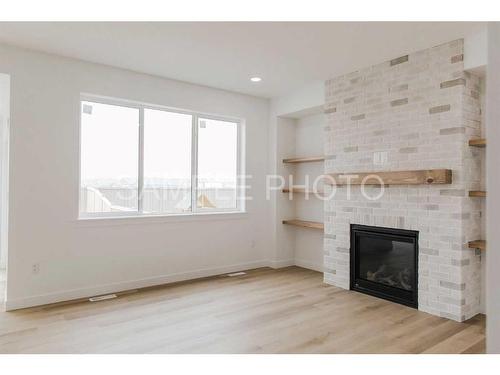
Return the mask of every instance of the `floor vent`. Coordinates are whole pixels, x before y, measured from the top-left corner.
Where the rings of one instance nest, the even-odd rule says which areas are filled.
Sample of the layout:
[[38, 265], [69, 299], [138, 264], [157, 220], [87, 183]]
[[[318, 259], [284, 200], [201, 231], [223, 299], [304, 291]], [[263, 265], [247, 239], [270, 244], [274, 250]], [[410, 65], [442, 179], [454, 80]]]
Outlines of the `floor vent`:
[[116, 298], [118, 296], [115, 294], [107, 294], [109, 295], [105, 295], [93, 297], [89, 298], [90, 303], [91, 302], [95, 302], [112, 299]]
[[239, 276], [246, 275], [246, 272], [237, 272], [233, 273], [227, 274], [228, 277], [234, 277]]

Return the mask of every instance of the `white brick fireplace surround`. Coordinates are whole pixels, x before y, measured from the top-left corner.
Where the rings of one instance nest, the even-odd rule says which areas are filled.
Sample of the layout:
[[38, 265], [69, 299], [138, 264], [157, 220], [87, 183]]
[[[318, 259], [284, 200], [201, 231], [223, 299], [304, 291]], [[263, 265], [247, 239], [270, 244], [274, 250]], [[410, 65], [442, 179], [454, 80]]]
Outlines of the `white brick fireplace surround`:
[[[325, 112], [328, 118], [325, 130], [325, 173], [336, 173], [435, 169], [452, 169], [453, 183], [449, 185], [386, 186], [384, 195], [379, 200], [370, 200], [363, 197], [360, 186], [339, 187], [331, 200], [325, 202], [324, 278], [326, 283], [349, 289], [350, 223], [419, 231], [418, 309], [426, 312], [459, 321], [467, 320], [480, 312], [481, 279], [481, 252], [467, 248], [467, 243], [480, 237], [480, 200], [469, 198], [468, 191], [480, 188], [480, 162], [467, 143], [468, 139], [480, 136], [481, 118], [479, 78], [463, 70], [463, 40], [458, 40], [404, 56], [327, 81]], [[371, 196], [376, 196], [380, 188], [373, 187], [364, 189]]]

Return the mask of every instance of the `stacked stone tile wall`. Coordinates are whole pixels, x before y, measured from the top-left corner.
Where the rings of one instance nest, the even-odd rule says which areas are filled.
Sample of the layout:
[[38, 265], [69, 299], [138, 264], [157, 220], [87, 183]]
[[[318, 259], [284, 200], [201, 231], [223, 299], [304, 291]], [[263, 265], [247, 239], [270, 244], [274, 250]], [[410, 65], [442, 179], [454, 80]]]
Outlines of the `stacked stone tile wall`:
[[[386, 186], [382, 198], [375, 200], [366, 198], [359, 187], [338, 187], [333, 198], [325, 202], [325, 282], [344, 288], [349, 289], [349, 274], [350, 223], [414, 230], [419, 230], [419, 310], [459, 321], [465, 320], [477, 314], [480, 307], [480, 287], [481, 252], [468, 249], [467, 242], [480, 237], [480, 200], [469, 198], [468, 191], [480, 187], [480, 160], [467, 143], [468, 139], [480, 136], [481, 112], [479, 78], [463, 70], [463, 40], [458, 40], [404, 56], [327, 81], [325, 112], [328, 118], [325, 130], [325, 173], [417, 170], [424, 169], [452, 169], [454, 182], [450, 185]], [[366, 196], [375, 197], [380, 191], [380, 187], [365, 187]]]

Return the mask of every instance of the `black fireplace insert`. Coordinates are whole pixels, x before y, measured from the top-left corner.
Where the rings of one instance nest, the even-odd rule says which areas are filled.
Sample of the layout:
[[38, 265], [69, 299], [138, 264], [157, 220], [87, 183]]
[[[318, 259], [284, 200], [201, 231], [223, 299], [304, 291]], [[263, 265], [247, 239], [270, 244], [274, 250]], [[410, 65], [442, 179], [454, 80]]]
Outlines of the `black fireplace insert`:
[[350, 273], [350, 289], [416, 308], [418, 307], [418, 231], [414, 231], [379, 227], [351, 224]]

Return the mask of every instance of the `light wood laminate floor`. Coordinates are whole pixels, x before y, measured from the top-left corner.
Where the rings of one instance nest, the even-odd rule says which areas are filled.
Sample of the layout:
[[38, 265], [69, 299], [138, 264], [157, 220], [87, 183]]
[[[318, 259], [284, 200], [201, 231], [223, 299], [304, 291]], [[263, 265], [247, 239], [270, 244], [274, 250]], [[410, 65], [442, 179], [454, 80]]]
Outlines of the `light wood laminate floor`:
[[323, 284], [321, 273], [295, 267], [276, 270], [265, 268], [248, 271], [247, 275], [233, 278], [221, 276], [148, 289], [124, 295], [116, 299], [102, 302], [83, 302], [50, 306], [0, 313], [0, 353], [476, 353], [485, 352], [484, 316], [479, 316], [464, 323], [458, 323], [373, 297]]

